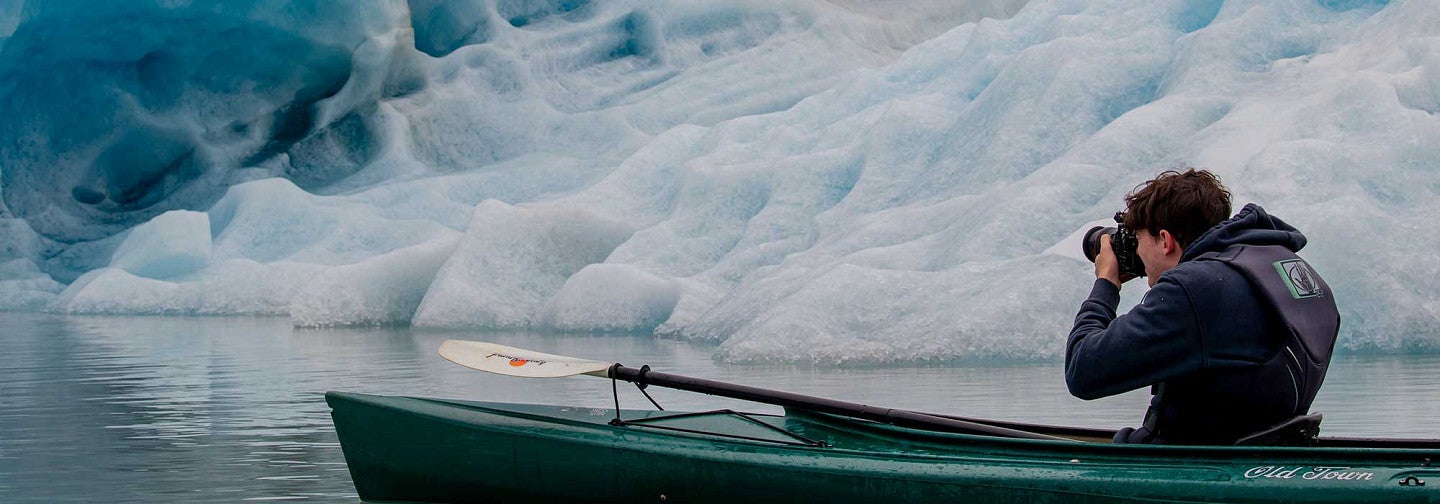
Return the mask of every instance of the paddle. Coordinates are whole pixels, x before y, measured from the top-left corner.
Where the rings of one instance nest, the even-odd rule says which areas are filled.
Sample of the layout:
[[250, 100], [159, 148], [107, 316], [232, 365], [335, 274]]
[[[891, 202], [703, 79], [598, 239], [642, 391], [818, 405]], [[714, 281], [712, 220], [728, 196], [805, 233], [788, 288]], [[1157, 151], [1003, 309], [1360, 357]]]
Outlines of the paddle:
[[469, 368], [503, 375], [536, 378], [551, 378], [586, 374], [602, 377], [608, 377], [608, 370], [613, 364], [550, 354], [485, 342], [456, 340], [446, 340], [439, 348], [439, 354], [446, 359]]
[[571, 376], [581, 374], [604, 377], [645, 385], [652, 385], [790, 408], [796, 408], [845, 417], [858, 418], [909, 428], [1016, 438], [1072, 441], [1065, 438], [906, 410], [885, 408], [683, 376], [651, 371], [647, 367], [639, 369], [601, 362], [543, 353], [486, 342], [447, 340], [439, 348], [440, 355], [449, 361], [477, 370], [512, 376], [540, 378]]

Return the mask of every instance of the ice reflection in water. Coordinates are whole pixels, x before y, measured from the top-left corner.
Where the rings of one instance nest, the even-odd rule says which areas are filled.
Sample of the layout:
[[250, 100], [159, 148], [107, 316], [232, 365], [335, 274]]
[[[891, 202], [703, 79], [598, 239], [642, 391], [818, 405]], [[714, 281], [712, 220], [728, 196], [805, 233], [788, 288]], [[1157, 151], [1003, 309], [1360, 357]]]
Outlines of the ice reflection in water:
[[[1059, 362], [1014, 364], [840, 369], [803, 366], [735, 366], [712, 361], [712, 348], [637, 336], [441, 333], [379, 328], [318, 330], [294, 330], [286, 319], [113, 317], [72, 317], [0, 313], [0, 502], [230, 502], [260, 500], [311, 500], [349, 502], [357, 500], [321, 394], [334, 390], [605, 407], [611, 404], [610, 382], [595, 378], [522, 379], [485, 375], [440, 360], [433, 352], [445, 338], [484, 339], [547, 352], [654, 366], [661, 370], [879, 405], [1030, 422], [1112, 427], [1136, 423], [1147, 399], [1144, 390], [1091, 403], [1074, 399], [1066, 394]], [[1423, 356], [1349, 356], [1336, 361], [1315, 409], [1326, 413], [1325, 434], [1440, 438], [1440, 356]], [[717, 398], [651, 388], [652, 394], [669, 409], [732, 407], [776, 411]], [[649, 405], [633, 388], [622, 388], [622, 404], [637, 408]]]

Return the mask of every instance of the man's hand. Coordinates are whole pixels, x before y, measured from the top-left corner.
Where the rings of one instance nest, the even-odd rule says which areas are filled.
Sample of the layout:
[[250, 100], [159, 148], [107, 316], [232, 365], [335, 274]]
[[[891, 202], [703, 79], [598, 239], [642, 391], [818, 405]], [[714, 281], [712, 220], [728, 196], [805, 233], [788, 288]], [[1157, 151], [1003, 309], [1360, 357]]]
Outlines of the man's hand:
[[1125, 282], [1135, 277], [1132, 275], [1126, 275], [1122, 276], [1118, 265], [1118, 261], [1113, 251], [1111, 241], [1112, 237], [1109, 233], [1100, 237], [1101, 246], [1099, 254], [1094, 259], [1096, 277], [1106, 279], [1119, 288]]

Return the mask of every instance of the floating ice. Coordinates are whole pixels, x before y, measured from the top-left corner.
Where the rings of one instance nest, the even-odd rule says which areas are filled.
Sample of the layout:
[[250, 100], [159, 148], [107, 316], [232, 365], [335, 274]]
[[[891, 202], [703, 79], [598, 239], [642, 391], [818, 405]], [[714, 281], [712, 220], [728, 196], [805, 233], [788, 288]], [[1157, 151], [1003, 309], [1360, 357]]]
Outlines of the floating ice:
[[[1077, 234], [1121, 207], [1124, 193], [1164, 168], [1185, 164], [1214, 169], [1232, 189], [1238, 204], [1254, 201], [1303, 230], [1311, 240], [1304, 253], [1336, 290], [1344, 321], [1341, 348], [1380, 351], [1440, 350], [1440, 226], [1440, 5], [1366, 0], [1064, 0], [876, 3], [853, 1], [738, 2], [485, 0], [321, 1], [297, 11], [276, 0], [231, 1], [220, 7], [147, 1], [108, 3], [48, 0], [0, 14], [0, 162], [0, 308], [116, 313], [288, 314], [299, 325], [410, 323], [420, 327], [646, 332], [717, 343], [723, 358], [748, 361], [865, 362], [1057, 357], [1071, 318], [1091, 283], [1091, 266], [1078, 256]], [[210, 228], [208, 259], [199, 232], [167, 222], [175, 209], [203, 211]], [[1144, 289], [1126, 286], [1123, 300], [1133, 304]], [[184, 237], [177, 252], [166, 252], [167, 236]]]
[[136, 276], [122, 269], [106, 267], [89, 272], [72, 283], [58, 296], [50, 301], [50, 309], [68, 313], [113, 314], [141, 313], [178, 314], [194, 310], [189, 305], [194, 298], [177, 295], [182, 286], [175, 283]]
[[66, 287], [40, 271], [33, 262], [25, 259], [13, 259], [0, 264], [0, 292], [5, 293], [0, 298], [0, 310], [36, 310], [41, 309]]
[[161, 279], [192, 273], [208, 263], [212, 247], [209, 217], [204, 212], [178, 211], [167, 212], [130, 230], [126, 238], [112, 257], [111, 266], [141, 277]]
[[208, 242], [209, 261], [203, 267], [154, 280], [113, 267], [92, 271], [68, 286], [60, 296], [48, 304], [49, 309], [74, 313], [220, 314], [289, 315], [298, 310], [297, 323], [304, 325], [339, 325], [396, 323], [400, 312], [412, 313], [441, 263], [445, 261], [460, 233], [434, 221], [396, 217], [361, 196], [325, 197], [309, 194], [285, 179], [269, 179], [234, 186], [207, 214], [169, 213], [137, 228], [116, 254], [116, 265], [129, 264], [129, 259], [146, 268], [156, 268], [154, 259], [175, 257], [158, 244], [179, 233], [189, 240]]
[[625, 224], [583, 210], [546, 207], [517, 207], [488, 199], [476, 207], [464, 238], [438, 273], [415, 314], [413, 324], [423, 327], [527, 328], [539, 326], [543, 305], [560, 290], [568, 278], [588, 265], [604, 261], [614, 248], [630, 236], [632, 229]]
[[291, 302], [289, 313], [295, 325], [304, 326], [407, 324], [411, 320], [440, 268], [458, 244], [460, 235], [456, 233], [424, 243], [378, 256], [353, 264], [327, 269], [313, 277], [300, 288]]
[[583, 268], [570, 277], [544, 308], [541, 320], [544, 326], [565, 331], [649, 332], [669, 318], [678, 300], [680, 289], [677, 280], [660, 277], [633, 266], [614, 264], [593, 264]]

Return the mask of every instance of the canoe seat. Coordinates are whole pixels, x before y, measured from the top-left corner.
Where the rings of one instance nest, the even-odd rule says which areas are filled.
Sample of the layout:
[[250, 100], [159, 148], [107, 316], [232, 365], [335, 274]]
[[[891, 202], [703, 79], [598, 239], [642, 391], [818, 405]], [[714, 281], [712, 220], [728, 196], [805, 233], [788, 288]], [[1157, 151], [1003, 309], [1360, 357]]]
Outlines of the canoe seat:
[[1236, 441], [1235, 445], [1264, 446], [1310, 446], [1315, 444], [1323, 414], [1318, 413], [1297, 416], [1266, 429], [1244, 437]]

